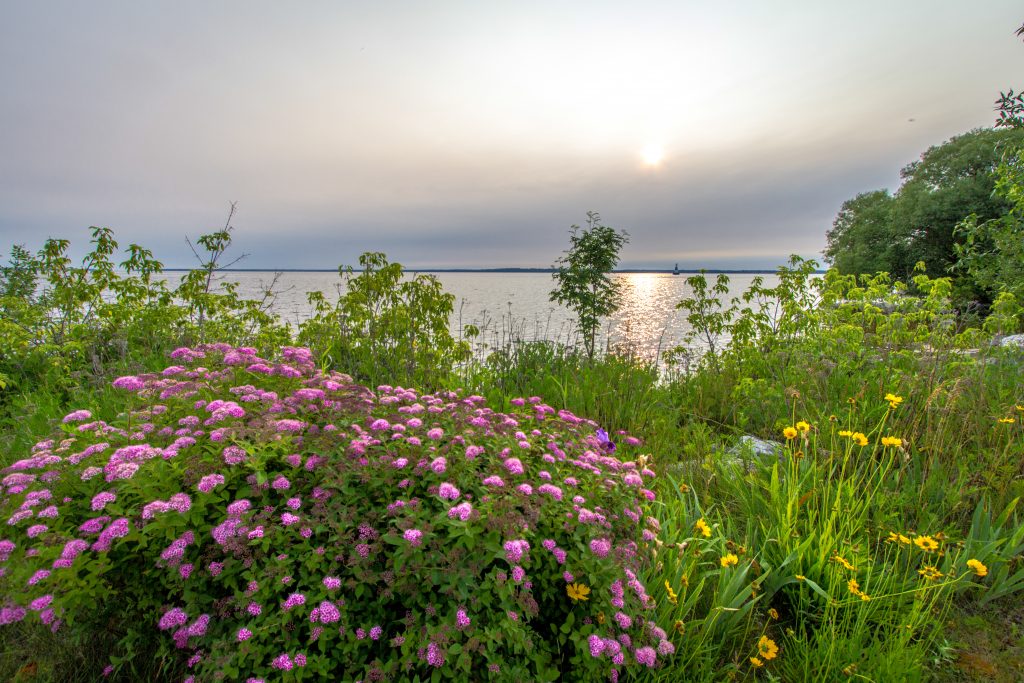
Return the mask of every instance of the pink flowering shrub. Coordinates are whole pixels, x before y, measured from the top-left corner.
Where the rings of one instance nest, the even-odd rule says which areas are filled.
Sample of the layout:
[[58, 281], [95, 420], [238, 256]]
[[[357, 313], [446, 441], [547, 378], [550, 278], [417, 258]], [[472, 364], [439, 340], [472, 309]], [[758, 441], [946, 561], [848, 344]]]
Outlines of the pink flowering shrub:
[[285, 347], [276, 361], [258, 357], [254, 349], [215, 344], [174, 351], [170, 371], [116, 380], [124, 395], [123, 413], [99, 417], [79, 410], [60, 423], [61, 436], [39, 442], [29, 455], [0, 472], [0, 625], [36, 620], [50, 628], [108, 628], [118, 614], [122, 648], [108, 653], [117, 671], [145, 650], [175, 659], [198, 680], [402, 679], [490, 680], [618, 679], [621, 672], [661, 666], [675, 646], [654, 619], [654, 603], [640, 579], [659, 531], [644, 510], [654, 496], [647, 486], [654, 474], [629, 442], [615, 450], [586, 420], [534, 400], [513, 402], [516, 413], [495, 413], [481, 397], [380, 386], [374, 392], [343, 375], [319, 371], [308, 349]]

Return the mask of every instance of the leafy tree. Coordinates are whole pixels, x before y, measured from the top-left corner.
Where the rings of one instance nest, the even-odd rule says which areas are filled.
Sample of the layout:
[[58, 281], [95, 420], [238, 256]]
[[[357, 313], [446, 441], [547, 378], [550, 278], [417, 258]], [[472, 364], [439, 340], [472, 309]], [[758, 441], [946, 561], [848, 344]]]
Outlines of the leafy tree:
[[854, 198], [844, 202], [833, 224], [833, 228], [827, 233], [827, 246], [824, 252], [825, 258], [843, 273], [863, 273], [887, 271], [890, 265], [896, 258], [895, 250], [900, 245], [894, 245], [890, 237], [890, 226], [892, 207], [894, 199], [888, 190], [883, 189], [859, 194]]
[[608, 276], [618, 263], [620, 250], [628, 241], [628, 233], [601, 224], [599, 213], [587, 212], [587, 229], [572, 225], [570, 233], [570, 247], [556, 263], [556, 270], [552, 275], [558, 287], [550, 292], [550, 300], [565, 305], [576, 313], [579, 327], [588, 357], [594, 358], [596, 334], [601, 318], [613, 314], [621, 304], [620, 284]]
[[1017, 301], [1024, 301], [1024, 149], [1017, 149], [1013, 155], [1008, 155], [997, 171], [996, 195], [1011, 203], [1011, 209], [1004, 215], [994, 219], [982, 220], [975, 214], [967, 218], [956, 229], [961, 242], [957, 245], [958, 269], [967, 274], [993, 301], [1001, 295], [1010, 294]]
[[[904, 183], [891, 198], [885, 190], [863, 193], [844, 203], [828, 236], [825, 258], [843, 273], [887, 272], [899, 279], [909, 279], [918, 261], [925, 261], [930, 278], [947, 276], [958, 260], [957, 245], [964, 239], [957, 233], [957, 225], [967, 216], [974, 215], [981, 222], [1000, 218], [1009, 212], [1012, 203], [996, 192], [996, 172], [1006, 152], [1024, 143], [1024, 129], [978, 129], [953, 138], [941, 145], [931, 147], [917, 160], [900, 171]], [[953, 281], [958, 301], [985, 299], [984, 289], [963, 273]]]

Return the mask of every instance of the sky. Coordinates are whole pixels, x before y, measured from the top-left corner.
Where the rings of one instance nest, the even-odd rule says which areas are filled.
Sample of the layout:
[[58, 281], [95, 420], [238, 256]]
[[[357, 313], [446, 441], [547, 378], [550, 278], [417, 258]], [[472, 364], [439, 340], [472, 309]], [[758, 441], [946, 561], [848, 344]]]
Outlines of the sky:
[[622, 268], [774, 268], [792, 254], [818, 259], [841, 202], [863, 191], [898, 187], [900, 168], [954, 135], [994, 123], [993, 103], [1001, 90], [1024, 88], [1024, 43], [1013, 33], [1024, 21], [1020, 2], [924, 0], [663, 2], [462, 2], [66, 1], [0, 2], [0, 251], [17, 242], [36, 250], [48, 236], [71, 239], [75, 255], [84, 253], [92, 224], [112, 227], [121, 244], [141, 243], [170, 268], [195, 265], [185, 239], [222, 227], [234, 200], [234, 248], [248, 268], [328, 268], [354, 263], [363, 251], [381, 251], [410, 268], [549, 267], [567, 246], [569, 228], [597, 210], [605, 224], [629, 232]]

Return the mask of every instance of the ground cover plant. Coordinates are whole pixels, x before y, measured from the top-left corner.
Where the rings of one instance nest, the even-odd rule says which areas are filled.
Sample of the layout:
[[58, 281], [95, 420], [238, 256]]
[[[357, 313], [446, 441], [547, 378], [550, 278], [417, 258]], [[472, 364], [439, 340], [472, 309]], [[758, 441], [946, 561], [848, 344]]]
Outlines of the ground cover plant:
[[122, 413], [101, 417], [81, 408], [62, 418], [61, 432], [3, 470], [2, 624], [37, 621], [51, 628], [99, 628], [124, 609], [104, 674], [138, 675], [152, 657], [166, 664], [161, 676], [186, 668], [192, 680], [355, 678], [553, 680], [561, 675], [617, 678], [620, 670], [662, 666], [675, 648], [653, 618], [654, 603], [640, 579], [659, 525], [645, 513], [654, 473], [630, 454], [640, 442], [623, 436], [619, 449], [592, 423], [533, 399], [515, 400], [516, 413], [495, 413], [480, 396], [426, 394], [388, 385], [371, 392], [342, 374], [321, 372], [307, 349], [285, 347], [276, 363], [261, 359], [253, 348], [210, 345], [173, 351], [174, 364], [159, 373], [120, 377], [112, 385], [124, 393]]

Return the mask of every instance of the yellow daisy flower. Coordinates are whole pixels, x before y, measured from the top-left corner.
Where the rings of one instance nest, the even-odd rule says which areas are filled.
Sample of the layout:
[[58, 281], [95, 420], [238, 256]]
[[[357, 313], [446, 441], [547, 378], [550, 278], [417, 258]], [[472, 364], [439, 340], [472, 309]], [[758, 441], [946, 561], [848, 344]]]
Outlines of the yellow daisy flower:
[[720, 562], [722, 567], [734, 566], [738, 564], [738, 558], [736, 554], [729, 553], [721, 557]]
[[588, 595], [591, 592], [589, 587], [581, 583], [571, 583], [566, 586], [567, 595], [575, 602], [584, 601], [589, 600]]
[[779, 649], [775, 641], [763, 635], [758, 642], [758, 654], [766, 660], [774, 659], [777, 656]]
[[805, 421], [798, 421], [795, 426], [798, 431], [802, 433], [807, 433], [810, 429], [810, 424]]
[[795, 438], [798, 434], [797, 430], [793, 427], [786, 427], [783, 431], [783, 435], [787, 440], [791, 440]]
[[701, 518], [695, 523], [695, 527], [698, 532], [706, 538], [711, 537], [711, 530], [709, 526], [703, 518]]
[[976, 559], [969, 559], [967, 562], [967, 566], [974, 571], [975, 575], [979, 577], [983, 577], [987, 575], [989, 569], [982, 563]]
[[933, 552], [939, 548], [939, 543], [931, 536], [919, 536], [914, 539], [914, 544], [918, 546], [922, 550], [928, 552]]
[[895, 395], [891, 393], [887, 393], [884, 399], [889, 402], [891, 408], [894, 409], [898, 407], [900, 403], [902, 403], [903, 399], [902, 397]]

